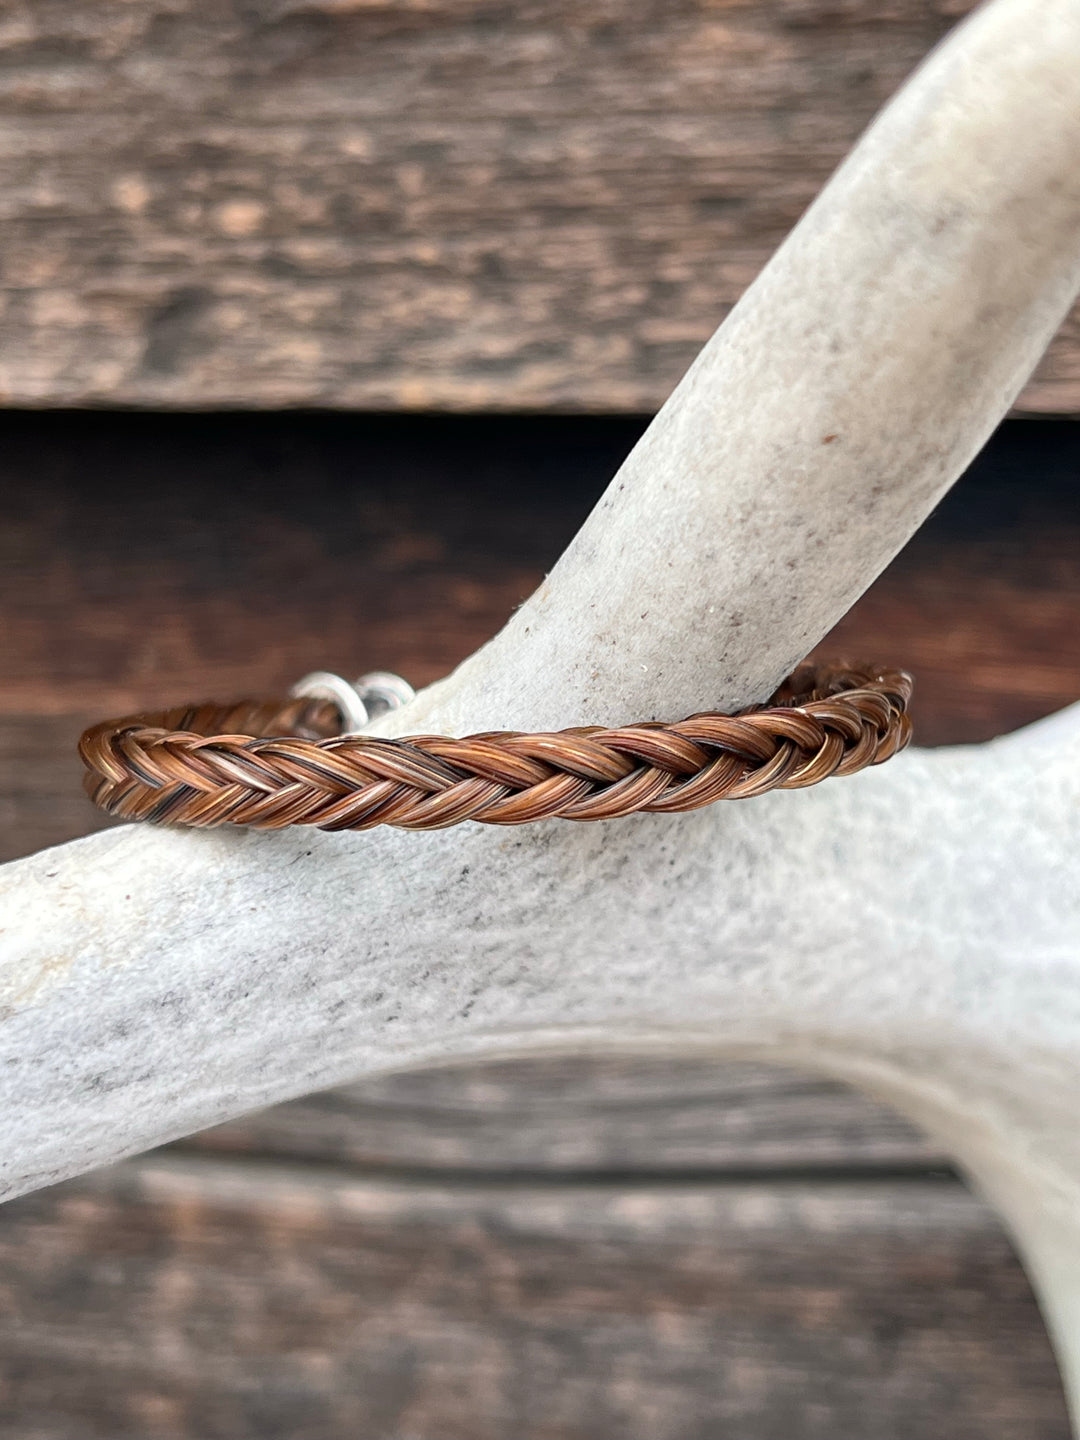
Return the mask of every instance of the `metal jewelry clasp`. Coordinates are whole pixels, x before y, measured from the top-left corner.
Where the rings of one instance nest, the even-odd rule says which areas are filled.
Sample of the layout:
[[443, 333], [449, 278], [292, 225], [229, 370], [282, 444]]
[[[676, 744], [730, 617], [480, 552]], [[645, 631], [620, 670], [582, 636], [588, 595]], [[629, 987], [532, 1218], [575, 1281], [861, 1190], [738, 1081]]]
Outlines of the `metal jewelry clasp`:
[[361, 732], [370, 721], [387, 712], [401, 707], [414, 697], [415, 691], [401, 676], [388, 672], [368, 672], [351, 684], [336, 673], [319, 671], [306, 675], [290, 689], [290, 697], [328, 700], [335, 704], [341, 716], [343, 736]]

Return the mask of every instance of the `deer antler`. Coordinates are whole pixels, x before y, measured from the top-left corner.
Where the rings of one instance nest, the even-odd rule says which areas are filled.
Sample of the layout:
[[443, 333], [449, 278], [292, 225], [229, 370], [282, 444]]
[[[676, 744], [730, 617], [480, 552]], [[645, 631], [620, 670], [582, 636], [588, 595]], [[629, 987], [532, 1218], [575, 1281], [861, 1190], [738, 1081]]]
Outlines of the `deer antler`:
[[[602, 826], [347, 835], [114, 830], [7, 867], [0, 875], [0, 1132], [7, 1194], [19, 1193], [247, 1110], [379, 1069], [457, 1054], [572, 1041], [694, 1044], [799, 1060], [883, 1093], [941, 1137], [1010, 1219], [1040, 1285], [1067, 1369], [1080, 1393], [1080, 1155], [1074, 1114], [1080, 1059], [1080, 709], [987, 747], [908, 754], [846, 782], [674, 818], [644, 817]], [[1075, 0], [993, 0], [939, 50], [881, 116], [679, 385], [545, 585], [486, 648], [381, 725], [382, 733], [600, 723], [739, 706], [764, 697], [900, 548], [1005, 412], [1080, 287], [1080, 10]]]

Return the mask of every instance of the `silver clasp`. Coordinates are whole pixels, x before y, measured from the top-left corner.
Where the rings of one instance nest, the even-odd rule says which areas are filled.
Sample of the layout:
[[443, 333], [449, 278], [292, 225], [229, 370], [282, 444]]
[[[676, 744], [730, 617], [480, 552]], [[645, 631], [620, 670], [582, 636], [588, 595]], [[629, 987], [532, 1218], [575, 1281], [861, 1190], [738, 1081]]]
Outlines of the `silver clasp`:
[[307, 674], [290, 689], [290, 697], [328, 700], [335, 704], [341, 716], [343, 736], [361, 732], [373, 720], [384, 713], [401, 707], [414, 697], [415, 691], [402, 677], [389, 672], [368, 672], [351, 684], [338, 674], [320, 671]]

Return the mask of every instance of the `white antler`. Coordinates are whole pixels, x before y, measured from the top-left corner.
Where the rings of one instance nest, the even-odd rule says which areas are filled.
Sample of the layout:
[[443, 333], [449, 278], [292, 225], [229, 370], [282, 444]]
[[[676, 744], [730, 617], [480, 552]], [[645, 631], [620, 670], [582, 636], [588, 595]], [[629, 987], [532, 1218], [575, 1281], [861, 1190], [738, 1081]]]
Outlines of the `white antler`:
[[703, 351], [641, 440], [552, 576], [500, 635], [402, 720], [407, 724], [539, 728], [686, 713], [704, 703], [735, 707], [765, 697], [864, 591], [975, 455], [1021, 389], [1080, 287], [1080, 77], [1077, 73], [1078, 6], [1068, 0], [998, 0], [960, 28], [889, 105]]
[[[6, 1193], [14, 1194], [250, 1109], [372, 1070], [468, 1052], [611, 1040], [750, 1051], [812, 1064], [884, 1094], [943, 1138], [1010, 1218], [1041, 1285], [1064, 1359], [1080, 1388], [1080, 1160], [1074, 1115], [1080, 1054], [1080, 711], [986, 748], [909, 754], [854, 779], [675, 818], [411, 834], [109, 832], [10, 866], [0, 876], [0, 1130]], [[387, 732], [622, 721], [757, 700], [828, 629], [911, 533], [1008, 407], [1080, 286], [1080, 10], [1076, 0], [996, 0], [950, 38], [881, 117], [695, 364], [545, 585], [495, 641], [381, 727]]]

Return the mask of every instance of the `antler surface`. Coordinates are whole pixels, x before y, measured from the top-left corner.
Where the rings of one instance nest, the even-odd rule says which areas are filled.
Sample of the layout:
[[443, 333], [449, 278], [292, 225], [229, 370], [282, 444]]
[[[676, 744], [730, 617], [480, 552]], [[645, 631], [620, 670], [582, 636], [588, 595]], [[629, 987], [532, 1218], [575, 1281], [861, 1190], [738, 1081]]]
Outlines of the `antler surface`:
[[[1009, 1219], [1038, 1282], [1068, 1374], [1080, 1390], [1080, 1148], [1074, 1111], [1080, 1072], [1080, 711], [985, 748], [907, 754], [843, 783], [678, 817], [642, 816], [610, 825], [350, 835], [120, 829], [44, 853], [0, 871], [0, 1140], [4, 1193], [13, 1195], [248, 1110], [368, 1072], [457, 1054], [616, 1041], [774, 1055], [844, 1076], [885, 1096], [940, 1135]], [[1013, 399], [1080, 286], [1080, 7], [1072, 0], [993, 0], [937, 52], [882, 115], [696, 362], [546, 583], [498, 637], [452, 675], [373, 728], [382, 735], [612, 724], [629, 715], [669, 719], [709, 705], [728, 711], [764, 699], [879, 572], [971, 458]]]

